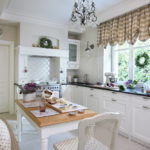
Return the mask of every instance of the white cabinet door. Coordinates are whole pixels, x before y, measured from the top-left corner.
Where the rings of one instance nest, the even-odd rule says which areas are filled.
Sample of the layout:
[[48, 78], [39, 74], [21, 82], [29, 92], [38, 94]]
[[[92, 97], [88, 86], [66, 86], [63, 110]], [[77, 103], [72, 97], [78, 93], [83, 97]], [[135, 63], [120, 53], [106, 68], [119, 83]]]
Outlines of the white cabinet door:
[[147, 104], [149, 105], [142, 103], [144, 104], [140, 104], [136, 103], [137, 104], [133, 104], [132, 111], [132, 136], [135, 137], [135, 138], [145, 142], [149, 144], [150, 144], [150, 104]]
[[99, 108], [100, 96], [98, 90], [90, 88], [85, 88], [84, 95], [84, 105], [88, 107], [90, 109], [98, 113], [99, 113]]
[[111, 93], [111, 91], [109, 95], [103, 96], [104, 102], [104, 111], [107, 112], [119, 112], [122, 116], [122, 118], [120, 126], [120, 130], [124, 133], [129, 134], [129, 118], [130, 108], [128, 104], [129, 97], [128, 96], [121, 93]]
[[73, 102], [78, 104], [83, 105], [83, 91], [84, 87], [76, 86], [72, 86], [72, 90], [71, 88], [72, 92], [72, 100]]
[[62, 98], [63, 98], [69, 101], [72, 101], [72, 94], [71, 96], [72, 92], [72, 86], [70, 85], [61, 85], [61, 90]]
[[69, 56], [68, 65], [68, 69], [79, 69], [79, 65], [80, 55], [80, 41], [78, 40], [73, 40], [69, 39], [68, 42]]

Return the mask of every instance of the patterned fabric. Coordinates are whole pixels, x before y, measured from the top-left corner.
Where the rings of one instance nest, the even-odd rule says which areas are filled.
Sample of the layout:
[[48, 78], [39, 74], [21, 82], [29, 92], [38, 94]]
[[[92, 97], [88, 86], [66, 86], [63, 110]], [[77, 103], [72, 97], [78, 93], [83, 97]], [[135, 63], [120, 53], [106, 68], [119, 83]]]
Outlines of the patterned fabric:
[[[78, 138], [73, 138], [75, 139], [69, 139], [62, 142], [58, 143], [54, 145], [55, 150], [78, 150]], [[104, 145], [94, 138], [92, 138], [86, 143], [85, 148], [85, 150], [110, 150], [109, 148]]]
[[7, 127], [5, 123], [1, 120], [0, 121], [0, 150], [11, 150], [11, 139], [8, 128]]
[[69, 139], [59, 143], [55, 144], [54, 147], [55, 150], [77, 150], [78, 148], [78, 138], [73, 138], [75, 139]]
[[97, 44], [106, 47], [108, 43], [109, 44], [113, 46], [113, 45], [120, 44], [120, 45], [124, 43], [126, 40], [129, 44], [133, 44], [136, 42], [137, 38], [142, 41], [145, 41], [150, 38], [150, 4], [133, 11], [123, 15], [119, 17], [114, 18], [110, 20], [100, 24], [98, 27], [98, 33], [97, 40]]
[[85, 150], [111, 150], [109, 148], [104, 145], [96, 139], [95, 138], [91, 138], [86, 144], [85, 146]]

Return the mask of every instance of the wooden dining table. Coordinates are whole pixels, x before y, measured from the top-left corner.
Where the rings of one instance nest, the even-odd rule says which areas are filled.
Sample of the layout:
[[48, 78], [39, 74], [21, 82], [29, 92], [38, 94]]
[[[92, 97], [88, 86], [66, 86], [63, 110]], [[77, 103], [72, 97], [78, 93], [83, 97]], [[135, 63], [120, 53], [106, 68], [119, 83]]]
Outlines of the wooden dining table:
[[[41, 150], [48, 150], [48, 137], [56, 134], [65, 132], [73, 130], [78, 129], [78, 125], [81, 119], [88, 118], [93, 116], [97, 114], [93, 111], [89, 109], [86, 109], [84, 113], [77, 113], [76, 115], [72, 116], [67, 113], [60, 113], [52, 116], [42, 117], [35, 117], [32, 113], [31, 111], [35, 110], [39, 110], [39, 107], [26, 108], [23, 104], [23, 100], [16, 100], [17, 119], [17, 124], [18, 138], [19, 142], [21, 142], [22, 128], [22, 117], [24, 116], [33, 126], [37, 131], [39, 135], [40, 139], [40, 144]], [[49, 107], [48, 105], [47, 107]]]

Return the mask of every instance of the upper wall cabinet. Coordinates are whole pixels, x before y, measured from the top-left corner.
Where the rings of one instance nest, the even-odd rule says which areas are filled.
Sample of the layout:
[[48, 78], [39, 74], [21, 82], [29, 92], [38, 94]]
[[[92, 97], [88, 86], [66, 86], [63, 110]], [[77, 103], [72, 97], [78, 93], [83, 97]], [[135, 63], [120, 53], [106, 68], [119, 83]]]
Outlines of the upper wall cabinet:
[[79, 69], [80, 54], [80, 41], [78, 40], [73, 40], [69, 39], [68, 42], [69, 56], [68, 65], [68, 69]]

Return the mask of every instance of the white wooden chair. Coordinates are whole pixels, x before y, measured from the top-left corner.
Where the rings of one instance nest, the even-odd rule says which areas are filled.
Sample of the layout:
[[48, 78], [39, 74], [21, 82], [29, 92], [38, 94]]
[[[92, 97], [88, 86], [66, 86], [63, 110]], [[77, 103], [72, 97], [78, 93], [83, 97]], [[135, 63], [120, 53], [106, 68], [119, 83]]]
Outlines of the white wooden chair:
[[120, 114], [118, 113], [112, 113], [108, 112], [108, 113], [99, 114], [93, 117], [81, 120], [78, 127], [78, 138], [70, 139], [64, 141], [59, 143], [54, 144], [54, 149], [57, 150], [115, 150], [116, 140], [120, 123]]
[[15, 137], [11, 128], [8, 123], [7, 123], [5, 119], [0, 118], [0, 150], [19, 150], [19, 147]]

